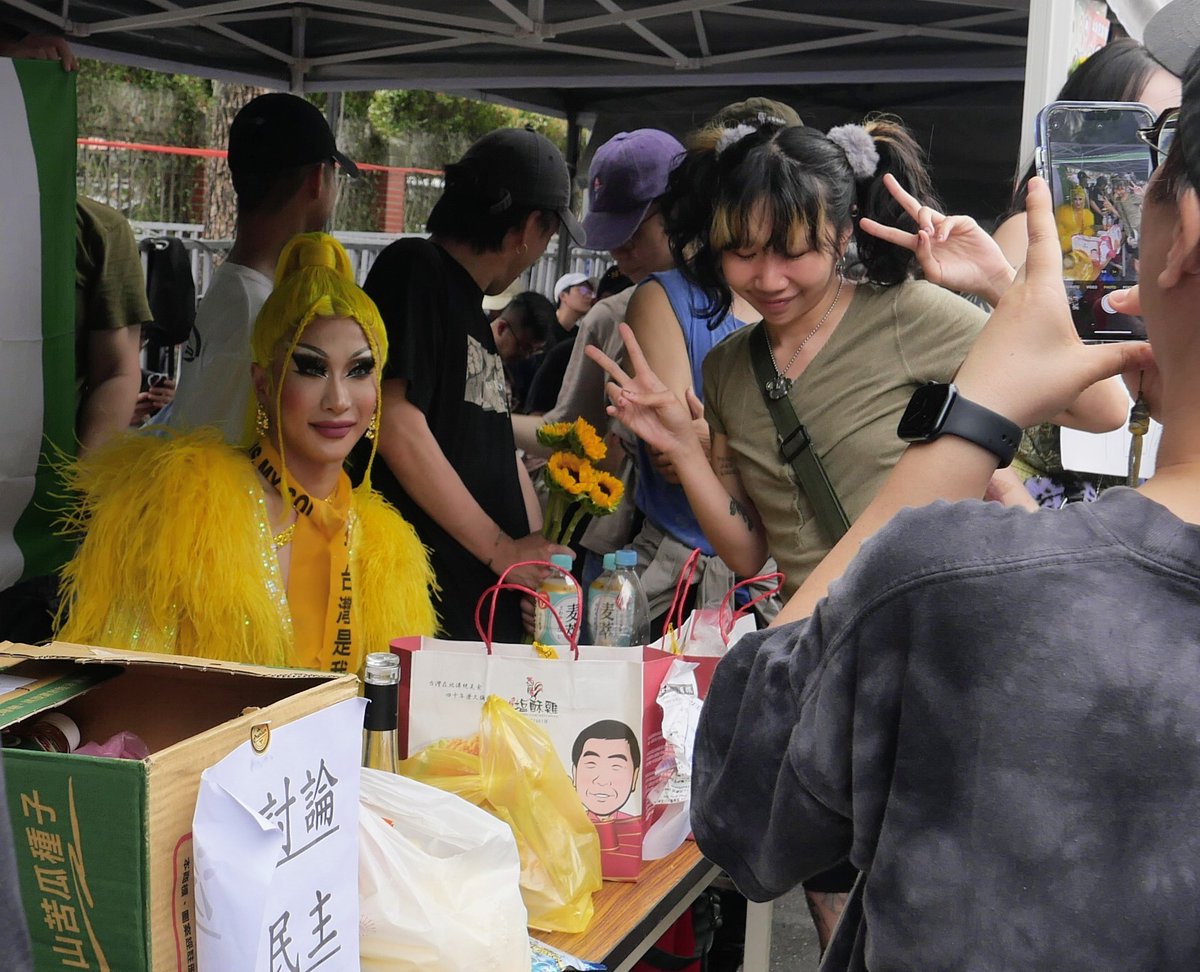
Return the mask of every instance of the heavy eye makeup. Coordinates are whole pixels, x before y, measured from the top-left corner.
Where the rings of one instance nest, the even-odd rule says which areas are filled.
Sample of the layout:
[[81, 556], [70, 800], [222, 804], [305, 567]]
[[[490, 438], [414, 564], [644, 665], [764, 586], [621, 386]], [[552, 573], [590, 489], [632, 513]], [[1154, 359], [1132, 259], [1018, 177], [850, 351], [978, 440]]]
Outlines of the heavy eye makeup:
[[[327, 357], [316, 349], [297, 347], [293, 354], [292, 363], [296, 373], [302, 376], [320, 378], [327, 378], [329, 365]], [[364, 349], [351, 359], [346, 372], [347, 378], [365, 378], [373, 374], [376, 362], [368, 349]]]
[[366, 353], [352, 360], [347, 376], [353, 378], [365, 378], [371, 376], [375, 368], [375, 363], [373, 357], [370, 353]]

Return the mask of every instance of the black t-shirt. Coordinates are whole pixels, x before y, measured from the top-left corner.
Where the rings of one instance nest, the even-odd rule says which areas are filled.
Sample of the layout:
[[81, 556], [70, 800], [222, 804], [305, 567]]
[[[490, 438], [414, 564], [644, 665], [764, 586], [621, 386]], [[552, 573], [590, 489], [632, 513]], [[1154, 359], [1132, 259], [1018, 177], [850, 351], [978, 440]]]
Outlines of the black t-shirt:
[[530, 384], [525, 399], [526, 411], [535, 414], [541, 414], [549, 411], [555, 407], [562, 384], [573, 350], [578, 328], [575, 328], [566, 339], [559, 342], [545, 354]]
[[[387, 328], [389, 344], [388, 362], [381, 377], [406, 380], [408, 400], [425, 414], [431, 433], [473, 497], [508, 535], [519, 538], [530, 532], [516, 467], [515, 446], [507, 402], [503, 367], [481, 304], [483, 293], [468, 272], [441, 248], [427, 240], [408, 238], [390, 244], [374, 262], [363, 288], [377, 304]], [[432, 561], [441, 590], [439, 610], [445, 635], [453, 639], [478, 640], [474, 620], [475, 604], [483, 591], [497, 580], [493, 572], [459, 544], [410, 498], [386, 464], [379, 462], [374, 477], [376, 487], [408, 518], [432, 553]], [[495, 640], [519, 641], [524, 637], [516, 597], [506, 597], [496, 619]]]

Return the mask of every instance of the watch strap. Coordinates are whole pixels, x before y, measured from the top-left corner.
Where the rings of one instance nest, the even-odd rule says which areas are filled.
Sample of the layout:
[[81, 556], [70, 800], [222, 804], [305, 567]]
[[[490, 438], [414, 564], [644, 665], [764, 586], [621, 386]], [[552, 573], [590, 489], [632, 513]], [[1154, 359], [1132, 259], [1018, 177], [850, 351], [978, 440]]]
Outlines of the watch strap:
[[751, 360], [759, 390], [775, 425], [782, 458], [791, 466], [799, 484], [812, 504], [816, 517], [831, 544], [836, 543], [849, 529], [849, 520], [822, 464], [807, 430], [801, 422], [788, 396], [773, 397], [768, 388], [777, 376], [764, 327], [760, 322], [750, 335], [748, 341]]
[[990, 451], [998, 458], [999, 468], [1005, 468], [1010, 465], [1020, 444], [1022, 431], [1018, 425], [998, 413], [967, 399], [956, 391], [938, 434], [951, 434], [968, 440]]

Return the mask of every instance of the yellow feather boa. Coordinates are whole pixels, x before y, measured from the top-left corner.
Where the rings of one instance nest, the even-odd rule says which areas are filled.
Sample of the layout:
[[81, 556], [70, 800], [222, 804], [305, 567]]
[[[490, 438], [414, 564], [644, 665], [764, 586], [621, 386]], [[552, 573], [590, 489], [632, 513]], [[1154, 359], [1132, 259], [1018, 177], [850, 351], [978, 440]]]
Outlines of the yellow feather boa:
[[[288, 666], [294, 653], [291, 619], [271, 537], [263, 489], [245, 453], [226, 446], [214, 430], [201, 430], [183, 435], [129, 435], [67, 468], [67, 481], [79, 500], [64, 524], [70, 532], [86, 532], [83, 542], [63, 573], [63, 605], [58, 638], [76, 643], [194, 655], [265, 665]], [[389, 640], [402, 635], [433, 635], [438, 623], [431, 596], [437, 589], [426, 551], [412, 527], [378, 495], [360, 488], [354, 495], [355, 526], [351, 538], [351, 566], [359, 611], [351, 672], [358, 669], [367, 651], [386, 651]]]

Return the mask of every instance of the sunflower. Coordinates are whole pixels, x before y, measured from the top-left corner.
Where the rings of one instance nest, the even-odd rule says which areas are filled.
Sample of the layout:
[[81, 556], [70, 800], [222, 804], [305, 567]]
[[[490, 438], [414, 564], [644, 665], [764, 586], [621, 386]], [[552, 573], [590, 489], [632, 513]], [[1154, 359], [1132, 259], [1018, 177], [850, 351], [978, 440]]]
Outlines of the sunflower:
[[566, 422], [558, 422], [556, 423], [547, 423], [540, 426], [536, 434], [537, 441], [542, 445], [551, 448], [557, 448], [567, 443], [567, 438], [574, 428], [574, 423]]
[[592, 425], [581, 417], [572, 422], [547, 423], [538, 428], [537, 437], [539, 443], [557, 450], [550, 457], [542, 473], [549, 493], [542, 529], [543, 536], [557, 543], [568, 542], [586, 515], [602, 516], [613, 512], [621, 501], [624, 487], [620, 479], [594, 467], [592, 463], [601, 461], [607, 454], [607, 447]]
[[591, 465], [584, 459], [570, 452], [561, 451], [553, 454], [545, 466], [545, 477], [547, 485], [552, 491], [557, 490], [576, 498], [585, 493], [589, 487], [587, 481], [592, 471]]
[[606, 472], [592, 468], [586, 481], [587, 489], [581, 503], [594, 515], [606, 515], [615, 511], [623, 498], [624, 484], [620, 479]]
[[591, 424], [581, 417], [576, 419], [573, 425], [571, 437], [573, 445], [578, 444], [576, 452], [591, 462], [598, 462], [604, 459], [607, 454], [607, 446]]

